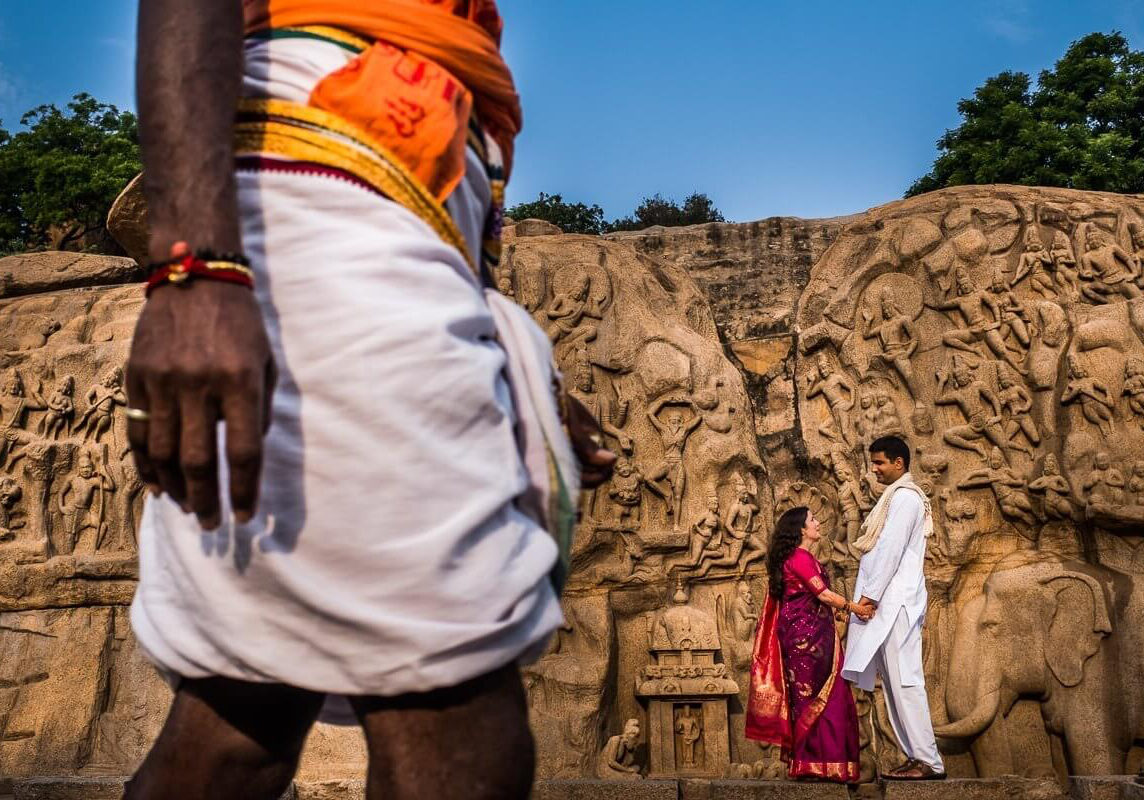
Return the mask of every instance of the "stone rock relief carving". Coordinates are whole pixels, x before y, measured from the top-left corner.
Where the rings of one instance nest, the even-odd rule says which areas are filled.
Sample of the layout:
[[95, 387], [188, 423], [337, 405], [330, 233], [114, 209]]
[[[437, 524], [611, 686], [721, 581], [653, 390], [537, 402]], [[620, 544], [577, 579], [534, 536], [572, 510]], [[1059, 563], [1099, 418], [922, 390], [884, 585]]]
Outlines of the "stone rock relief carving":
[[[1141, 302], [1144, 207], [1135, 198], [1040, 189], [964, 187], [875, 209], [843, 231], [816, 266], [799, 304], [798, 411], [813, 486], [823, 489], [838, 518], [832, 534], [832, 568], [843, 585], [857, 563], [847, 547], [862, 513], [880, 488], [870, 484], [865, 448], [876, 434], [895, 427], [914, 445], [913, 476], [934, 501], [935, 531], [926, 556], [931, 608], [925, 634], [927, 685], [935, 715], [960, 728], [965, 745], [945, 743], [953, 774], [1064, 774], [1084, 759], [1052, 752], [1051, 737], [1061, 736], [1058, 725], [1025, 700], [979, 724], [984, 714], [948, 697], [969, 691], [950, 660], [968, 634], [957, 620], [989, 593], [987, 578], [999, 563], [1074, 559], [1089, 569], [1144, 575], [1144, 311]], [[856, 401], [836, 420], [821, 391], [813, 392], [824, 362], [838, 375], [835, 384], [855, 387]], [[1087, 749], [1126, 753], [1131, 766], [1144, 759], [1142, 747], [1100, 733]], [[890, 280], [919, 294], [893, 293], [889, 306], [874, 307]], [[896, 341], [879, 335], [881, 324], [897, 316]], [[913, 409], [909, 415], [878, 412], [880, 400], [885, 408]], [[1101, 678], [1078, 673], [1079, 686]], [[1134, 683], [1133, 704], [1144, 700]], [[1034, 580], [1026, 591], [1041, 591]]]
[[633, 718], [626, 721], [622, 733], [609, 738], [599, 757], [596, 776], [606, 780], [637, 780], [642, 778], [640, 767], [636, 762], [636, 749], [640, 736], [639, 720]]

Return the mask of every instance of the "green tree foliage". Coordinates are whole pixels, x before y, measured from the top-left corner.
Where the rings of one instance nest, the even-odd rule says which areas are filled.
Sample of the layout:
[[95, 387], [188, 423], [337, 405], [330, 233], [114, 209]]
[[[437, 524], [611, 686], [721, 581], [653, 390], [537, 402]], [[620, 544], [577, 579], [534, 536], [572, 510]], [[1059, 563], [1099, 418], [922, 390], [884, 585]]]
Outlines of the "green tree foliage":
[[71, 250], [103, 237], [107, 212], [118, 193], [141, 168], [136, 117], [82, 93], [74, 96], [65, 113], [53, 105], [43, 105], [29, 111], [20, 119], [24, 129], [11, 134], [0, 126], [0, 253], [50, 246]]
[[1120, 192], [1144, 192], [1144, 52], [1131, 50], [1121, 33], [1092, 33], [1072, 43], [1053, 69], [1042, 71], [1034, 88], [1027, 74], [1007, 71], [990, 78], [957, 107], [964, 121], [938, 140], [939, 154], [930, 173], [917, 180], [906, 192], [906, 197], [952, 185], [998, 183], [1051, 186]]
[[542, 192], [535, 201], [514, 206], [506, 210], [506, 215], [517, 221], [525, 219], [541, 219], [557, 225], [566, 233], [600, 234], [604, 229], [603, 211], [599, 205], [588, 206], [582, 203], [566, 203], [560, 194], [548, 195]]
[[700, 193], [693, 193], [685, 199], [682, 207], [673, 200], [663, 198], [659, 193], [644, 199], [635, 211], [633, 216], [620, 218], [612, 222], [607, 228], [612, 231], [626, 231], [639, 230], [656, 225], [669, 226], [677, 226], [726, 221], [707, 195]]

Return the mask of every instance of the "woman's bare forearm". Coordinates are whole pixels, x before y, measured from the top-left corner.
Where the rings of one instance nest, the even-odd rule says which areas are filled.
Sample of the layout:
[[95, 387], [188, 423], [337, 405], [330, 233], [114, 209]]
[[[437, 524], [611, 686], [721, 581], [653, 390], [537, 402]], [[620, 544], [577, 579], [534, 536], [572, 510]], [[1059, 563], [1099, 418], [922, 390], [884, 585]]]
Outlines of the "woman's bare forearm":
[[848, 600], [840, 595], [828, 589], [826, 589], [817, 595], [818, 599], [826, 605], [837, 610], [844, 611], [850, 610], [850, 604]]
[[234, 176], [233, 126], [242, 73], [242, 13], [240, 0], [140, 0], [138, 28], [137, 87], [145, 191], [151, 231], [150, 256], [156, 260], [168, 257], [171, 244], [183, 239], [193, 248], [224, 252], [241, 250]]

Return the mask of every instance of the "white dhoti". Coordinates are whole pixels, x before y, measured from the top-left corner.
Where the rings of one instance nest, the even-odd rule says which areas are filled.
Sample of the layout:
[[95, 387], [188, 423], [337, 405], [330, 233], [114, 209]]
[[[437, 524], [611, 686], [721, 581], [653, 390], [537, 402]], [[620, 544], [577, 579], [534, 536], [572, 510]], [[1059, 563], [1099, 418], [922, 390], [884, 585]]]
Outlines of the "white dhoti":
[[[922, 674], [922, 638], [921, 623], [910, 625], [905, 609], [900, 608], [887, 638], [875, 654], [872, 665], [880, 676], [890, 722], [895, 735], [906, 756], [925, 763], [937, 772], [944, 772], [943, 763], [937, 748], [930, 715], [924, 679], [918, 680], [916, 676]], [[902, 668], [904, 663], [917, 668], [904, 672]]]
[[[516, 503], [529, 485], [517, 439], [517, 420], [494, 316], [462, 255], [407, 209], [354, 183], [331, 177], [265, 169], [237, 172], [243, 243], [256, 274], [256, 290], [279, 372], [265, 454], [258, 513], [250, 523], [207, 532], [166, 497], [147, 500], [140, 532], [140, 581], [130, 616], [143, 650], [168, 674], [186, 677], [221, 676], [255, 682], [278, 682], [331, 694], [390, 695], [457, 684], [539, 651], [563, 618], [549, 576], [558, 555], [552, 537]], [[477, 253], [490, 189], [478, 159], [471, 157], [466, 178], [447, 204], [472, 251]]]

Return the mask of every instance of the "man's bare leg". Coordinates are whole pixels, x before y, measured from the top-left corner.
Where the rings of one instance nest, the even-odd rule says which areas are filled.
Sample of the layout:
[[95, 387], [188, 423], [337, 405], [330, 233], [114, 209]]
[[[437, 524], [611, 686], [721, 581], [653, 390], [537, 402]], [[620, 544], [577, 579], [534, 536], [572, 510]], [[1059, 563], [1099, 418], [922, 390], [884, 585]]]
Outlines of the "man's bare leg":
[[365, 731], [369, 751], [368, 800], [524, 800], [529, 796], [534, 772], [535, 750], [528, 724], [526, 701], [518, 668], [513, 664], [451, 688], [394, 697], [361, 697], [349, 699]]
[[277, 800], [290, 785], [306, 735], [321, 707], [325, 695], [281, 685], [248, 683], [222, 678], [183, 681], [158, 739], [125, 791], [124, 800]]

